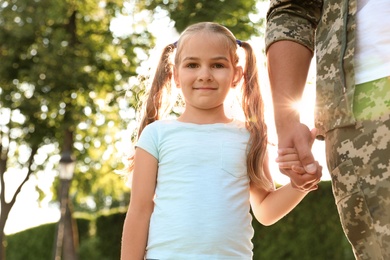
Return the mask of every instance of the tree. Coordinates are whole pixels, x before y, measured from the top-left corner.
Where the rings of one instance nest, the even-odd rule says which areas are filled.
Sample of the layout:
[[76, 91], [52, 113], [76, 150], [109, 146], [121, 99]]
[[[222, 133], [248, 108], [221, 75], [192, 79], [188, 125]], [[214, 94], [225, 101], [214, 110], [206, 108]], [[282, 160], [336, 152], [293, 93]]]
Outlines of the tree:
[[175, 0], [173, 1], [157, 0], [155, 1], [138, 1], [139, 8], [143, 9], [144, 8], [156, 12], [160, 10], [164, 10], [168, 11], [170, 17], [175, 23], [175, 27], [178, 32], [182, 32], [189, 25], [197, 22], [208, 21], [218, 22], [226, 26], [240, 39], [246, 40], [253, 36], [259, 35], [264, 20], [257, 18], [258, 12], [255, 4], [260, 1], [252, 0], [245, 1], [237, 0], [214, 0], [216, 1], [202, 0], [195, 1], [187, 0]]
[[[146, 31], [127, 38], [116, 37], [110, 29], [110, 22], [114, 17], [122, 12], [123, 1], [115, 0], [97, 2], [85, 0], [81, 1], [67, 0], [44, 1], [16, 0], [11, 2], [0, 2], [0, 57], [2, 64], [0, 68], [0, 165], [1, 196], [0, 229], [0, 241], [3, 245], [4, 227], [9, 213], [22, 187], [31, 175], [40, 171], [54, 170], [53, 165], [48, 169], [47, 159], [40, 163], [36, 159], [36, 155], [41, 152], [48, 158], [52, 155], [45, 151], [45, 146], [54, 146], [57, 160], [64, 143], [64, 136], [70, 134], [75, 141], [71, 145], [78, 164], [72, 190], [73, 198], [80, 201], [87, 196], [94, 198], [91, 194], [101, 194], [98, 198], [110, 196], [114, 200], [122, 199], [123, 186], [118, 183], [119, 177], [112, 172], [120, 165], [115, 155], [116, 130], [124, 124], [119, 115], [119, 99], [124, 95], [127, 79], [134, 74], [139, 60], [134, 50], [146, 48], [150, 38]], [[10, 201], [5, 200], [6, 189], [5, 176], [17, 173], [25, 173], [25, 177]], [[108, 206], [105, 198], [103, 204], [95, 203], [98, 207]], [[0, 247], [0, 257], [5, 258], [3, 247]]]

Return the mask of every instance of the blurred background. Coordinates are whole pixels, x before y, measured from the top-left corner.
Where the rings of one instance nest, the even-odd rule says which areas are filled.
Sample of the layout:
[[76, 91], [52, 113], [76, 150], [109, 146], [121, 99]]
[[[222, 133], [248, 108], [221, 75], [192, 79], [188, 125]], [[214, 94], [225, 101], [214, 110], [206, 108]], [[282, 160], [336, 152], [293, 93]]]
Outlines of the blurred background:
[[[235, 0], [195, 1], [191, 0], [157, 1], [131, 0], [0, 0], [0, 195], [1, 199], [0, 218], [0, 259], [119, 259], [120, 241], [123, 222], [130, 196], [130, 191], [124, 171], [126, 159], [131, 152], [136, 130], [140, 104], [150, 74], [163, 46], [176, 41], [180, 32], [193, 23], [203, 21], [218, 22], [228, 27], [239, 40], [248, 41], [256, 48], [270, 140], [270, 162], [276, 158], [276, 140], [273, 122], [273, 112], [267, 76], [264, 48], [264, 19], [269, 1]], [[255, 222], [254, 259], [353, 259], [349, 246], [342, 233], [332, 194], [324, 156], [324, 143], [316, 141], [313, 148], [316, 158], [324, 167], [324, 177], [319, 190], [309, 195], [299, 207], [274, 226], [264, 228]], [[312, 129], [315, 88], [314, 68], [312, 68], [302, 102], [294, 105], [301, 111], [302, 120]], [[270, 164], [276, 184], [284, 184], [289, 180], [279, 172], [275, 163]]]

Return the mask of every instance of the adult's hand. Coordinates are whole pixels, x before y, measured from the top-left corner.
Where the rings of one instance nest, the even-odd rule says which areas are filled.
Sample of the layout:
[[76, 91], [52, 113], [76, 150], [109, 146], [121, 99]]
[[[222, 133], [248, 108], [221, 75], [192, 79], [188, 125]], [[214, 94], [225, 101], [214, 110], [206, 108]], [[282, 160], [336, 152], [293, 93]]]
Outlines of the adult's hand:
[[[322, 175], [322, 167], [316, 162], [312, 153], [311, 148], [316, 136], [316, 129], [310, 130], [306, 125], [299, 123], [292, 123], [289, 127], [279, 128], [278, 131], [278, 152], [279, 156], [277, 160], [281, 172], [290, 178], [292, 186], [297, 189], [304, 190], [311, 190], [316, 186]], [[298, 155], [299, 162], [293, 165], [280, 161], [279, 158], [289, 154], [294, 155], [292, 154]]]

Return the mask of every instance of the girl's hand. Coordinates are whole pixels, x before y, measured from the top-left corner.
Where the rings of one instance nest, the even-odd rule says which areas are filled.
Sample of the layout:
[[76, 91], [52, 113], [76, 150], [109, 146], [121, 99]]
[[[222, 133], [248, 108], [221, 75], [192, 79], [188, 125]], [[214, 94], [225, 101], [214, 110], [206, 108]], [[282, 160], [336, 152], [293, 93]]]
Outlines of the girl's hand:
[[278, 156], [275, 161], [279, 164], [279, 168], [282, 169], [292, 170], [292, 174], [290, 174], [291, 183], [294, 183], [293, 180], [295, 181], [305, 179], [305, 185], [301, 187], [293, 186], [296, 189], [306, 192], [318, 189], [318, 182], [320, 181], [322, 174], [322, 167], [316, 162], [315, 162], [317, 170], [316, 174], [311, 173], [307, 173], [299, 160], [297, 152], [294, 148], [280, 148], [278, 151]]
[[282, 148], [278, 149], [278, 157], [276, 158], [276, 162], [277, 162], [280, 169], [290, 169], [297, 173], [302, 174], [306, 173], [305, 169], [304, 168], [299, 159], [297, 152], [295, 148]]

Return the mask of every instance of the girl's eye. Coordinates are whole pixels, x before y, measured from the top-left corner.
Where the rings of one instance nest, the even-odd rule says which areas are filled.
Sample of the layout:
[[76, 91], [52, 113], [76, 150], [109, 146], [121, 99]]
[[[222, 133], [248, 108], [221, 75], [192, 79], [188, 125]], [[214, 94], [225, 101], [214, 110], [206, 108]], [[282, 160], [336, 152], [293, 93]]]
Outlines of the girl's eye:
[[222, 68], [226, 67], [222, 64], [221, 64], [217, 63], [219, 64], [214, 64], [213, 67], [216, 68]]
[[190, 63], [186, 65], [186, 67], [191, 68], [196, 68], [199, 66], [195, 63]]

